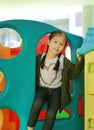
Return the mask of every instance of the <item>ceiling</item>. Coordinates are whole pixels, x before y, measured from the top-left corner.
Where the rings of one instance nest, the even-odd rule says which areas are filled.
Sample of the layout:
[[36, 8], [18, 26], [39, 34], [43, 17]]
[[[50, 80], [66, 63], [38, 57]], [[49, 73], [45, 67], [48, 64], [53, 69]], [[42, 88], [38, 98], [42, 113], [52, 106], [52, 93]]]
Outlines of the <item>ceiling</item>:
[[94, 2], [94, 0], [0, 0], [0, 8], [6, 8], [13, 7], [13, 8], [17, 7], [15, 8], [23, 6], [27, 6], [27, 5], [33, 8], [36, 8], [34, 7], [39, 8], [58, 8], [56, 7], [60, 8], [66, 6], [81, 5], [92, 5]]
[[69, 15], [69, 11], [70, 13], [75, 11], [75, 10], [79, 11], [79, 7], [76, 6], [88, 5], [92, 5], [94, 4], [94, 0], [0, 0], [0, 21], [10, 19], [32, 19], [42, 21], [43, 19], [47, 19], [51, 18], [56, 19], [56, 17], [61, 18], [65, 16]]

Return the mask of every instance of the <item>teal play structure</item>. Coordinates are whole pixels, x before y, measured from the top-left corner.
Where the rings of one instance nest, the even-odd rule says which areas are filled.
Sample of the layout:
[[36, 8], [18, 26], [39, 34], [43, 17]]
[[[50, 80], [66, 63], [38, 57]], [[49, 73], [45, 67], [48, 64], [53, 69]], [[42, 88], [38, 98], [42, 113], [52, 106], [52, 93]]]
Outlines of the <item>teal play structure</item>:
[[[22, 39], [22, 49], [20, 53], [17, 57], [9, 59], [6, 59], [0, 58], [0, 71], [1, 69], [4, 74], [6, 79], [6, 84], [4, 90], [0, 95], [0, 109], [6, 108], [14, 111], [18, 115], [20, 122], [20, 130], [27, 130], [27, 123], [30, 110], [34, 96], [35, 92], [35, 88], [36, 68], [36, 48], [39, 40], [45, 35], [57, 29], [56, 27], [55, 27], [41, 22], [29, 20], [9, 20], [7, 21], [0, 22], [0, 28], [10, 28], [16, 30], [20, 35]], [[77, 78], [72, 81], [72, 91], [71, 89], [72, 102], [66, 108], [71, 110], [70, 118], [65, 119], [56, 120], [53, 130], [83, 130], [84, 123], [83, 122], [83, 114], [81, 114], [81, 105], [79, 102], [82, 100], [83, 96], [83, 89], [84, 91], [83, 84], [83, 71]], [[76, 49], [80, 47], [82, 45], [83, 39], [82, 37], [72, 34], [65, 32], [68, 38], [70, 47], [71, 49], [71, 60], [74, 64], [76, 61]], [[41, 130], [42, 128], [42, 124], [45, 122], [39, 120], [36, 125], [35, 130]]]
[[89, 27], [86, 34], [85, 38], [81, 47], [78, 51], [79, 54], [83, 55], [89, 52], [94, 50], [94, 28], [93, 27]]

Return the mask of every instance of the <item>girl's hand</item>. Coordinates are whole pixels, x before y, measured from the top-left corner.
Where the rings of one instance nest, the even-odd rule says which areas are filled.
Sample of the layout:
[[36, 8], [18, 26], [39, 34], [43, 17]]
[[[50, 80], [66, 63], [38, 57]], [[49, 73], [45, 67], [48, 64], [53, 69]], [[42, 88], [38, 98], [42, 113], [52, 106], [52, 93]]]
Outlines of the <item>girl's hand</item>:
[[83, 56], [78, 54], [77, 52], [79, 48], [76, 50], [76, 55], [79, 62], [80, 62], [83, 57]]
[[80, 56], [77, 56], [78, 61], [80, 62], [83, 57], [84, 56], [78, 55]]

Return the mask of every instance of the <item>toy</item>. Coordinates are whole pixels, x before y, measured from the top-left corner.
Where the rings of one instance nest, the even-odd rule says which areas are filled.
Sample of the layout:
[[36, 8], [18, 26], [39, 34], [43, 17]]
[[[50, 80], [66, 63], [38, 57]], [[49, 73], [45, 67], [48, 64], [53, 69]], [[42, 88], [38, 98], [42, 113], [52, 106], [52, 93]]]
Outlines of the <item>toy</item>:
[[[31, 104], [32, 103], [35, 91], [35, 78], [36, 72], [35, 74], [36, 68], [35, 62], [36, 60], [36, 48], [39, 41], [44, 35], [48, 34], [52, 31], [56, 30], [58, 28], [53, 27], [53, 26], [36, 21], [28, 20], [10, 20], [6, 21], [0, 22], [0, 28], [6, 28], [13, 29], [17, 31], [21, 37], [22, 41], [21, 45], [21, 49], [20, 53], [16, 56], [9, 59], [6, 59], [0, 58], [0, 69], [4, 74], [6, 80], [6, 84], [4, 89], [2, 93], [0, 93], [0, 109], [2, 110], [7, 108], [9, 110], [13, 110], [11, 111], [15, 112], [18, 117], [20, 123], [18, 123], [19, 125], [18, 129], [12, 128], [12, 130], [19, 130], [17, 129], [23, 130], [27, 130], [27, 122], [30, 110]], [[80, 115], [79, 109], [84, 109], [80, 106], [81, 104], [79, 100], [82, 100], [83, 92], [83, 72], [78, 78], [72, 81], [72, 87], [71, 94], [73, 99], [72, 102], [68, 105], [66, 109], [69, 109], [71, 112], [69, 118], [61, 119], [56, 121], [54, 129], [55, 130], [64, 128], [64, 130], [74, 129], [79, 130], [83, 130], [83, 114]], [[69, 40], [69, 44], [71, 49], [71, 59], [75, 64], [76, 58], [76, 49], [80, 47], [82, 45], [83, 39], [82, 37], [65, 32]], [[39, 120], [37, 126], [34, 130], [38, 129], [41, 130], [43, 121]], [[81, 96], [80, 97], [80, 98], [77, 97]]]

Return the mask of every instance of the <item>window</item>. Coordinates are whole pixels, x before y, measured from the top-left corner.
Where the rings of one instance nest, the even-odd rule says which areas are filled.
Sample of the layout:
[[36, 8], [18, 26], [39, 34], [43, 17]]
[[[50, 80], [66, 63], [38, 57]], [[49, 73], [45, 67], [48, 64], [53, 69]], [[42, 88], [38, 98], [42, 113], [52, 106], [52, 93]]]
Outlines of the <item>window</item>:
[[9, 28], [1, 28], [0, 31], [0, 58], [9, 59], [14, 57], [18, 55], [20, 52], [22, 48], [22, 39], [18, 32], [13, 29]]

